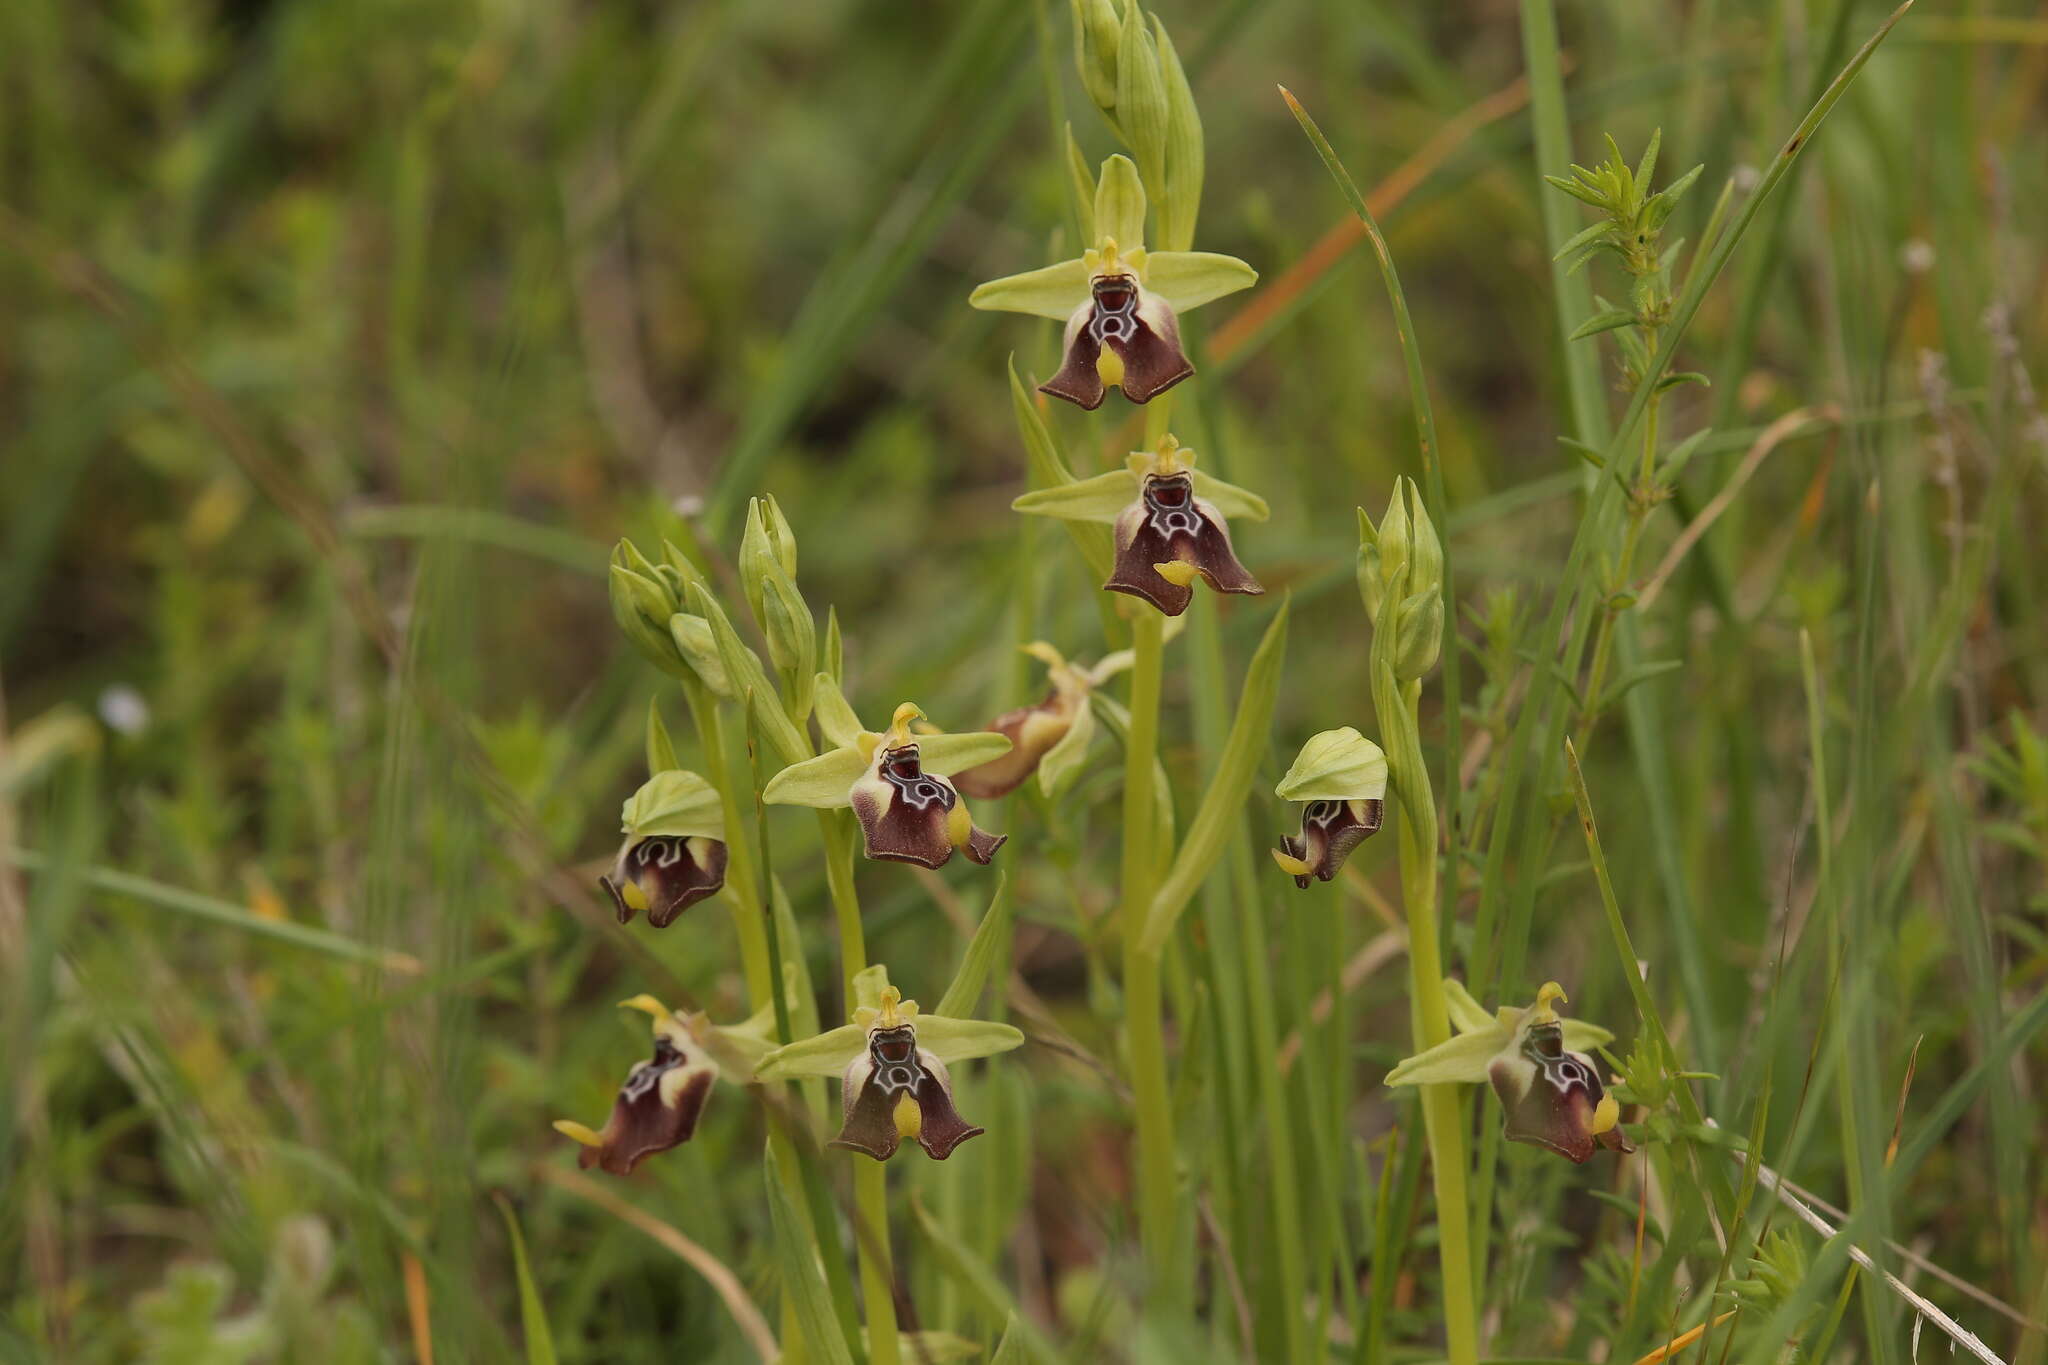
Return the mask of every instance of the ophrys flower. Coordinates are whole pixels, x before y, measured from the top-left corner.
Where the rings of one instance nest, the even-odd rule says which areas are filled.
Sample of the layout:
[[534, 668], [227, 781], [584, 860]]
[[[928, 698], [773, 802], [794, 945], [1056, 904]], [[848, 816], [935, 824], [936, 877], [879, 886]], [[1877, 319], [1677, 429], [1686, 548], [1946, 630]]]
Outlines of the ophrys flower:
[[667, 927], [685, 908], [717, 892], [723, 884], [727, 861], [722, 805], [716, 789], [695, 773], [676, 769], [656, 773], [623, 805], [622, 826], [626, 836], [609, 873], [598, 880], [613, 900], [620, 924], [629, 923], [638, 911], [645, 910], [652, 927]]

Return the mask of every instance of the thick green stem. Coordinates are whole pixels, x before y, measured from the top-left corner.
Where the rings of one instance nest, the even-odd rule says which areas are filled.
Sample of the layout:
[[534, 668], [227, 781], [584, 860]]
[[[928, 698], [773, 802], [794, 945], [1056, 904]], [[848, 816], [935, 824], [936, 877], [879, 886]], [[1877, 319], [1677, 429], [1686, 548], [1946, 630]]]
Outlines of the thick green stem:
[[[855, 1232], [868, 1337], [868, 1357], [873, 1365], [900, 1365], [901, 1355], [894, 1299], [894, 1279], [886, 1190], [886, 1169], [882, 1164], [862, 1160], [854, 1167], [854, 1200]], [[830, 893], [839, 932], [844, 1005], [850, 1010], [854, 1001], [853, 977], [866, 967], [863, 925], [853, 875], [854, 852], [847, 822], [837, 811], [820, 811], [819, 818]]]
[[[1404, 905], [1409, 935], [1412, 1022], [1417, 1052], [1448, 1041], [1451, 1035], [1437, 922], [1438, 816], [1419, 737], [1419, 680], [1400, 683], [1393, 668], [1393, 623], [1384, 620], [1374, 637], [1372, 664], [1373, 694], [1392, 786], [1400, 808], [1399, 848]], [[1476, 1365], [1478, 1358], [1478, 1312], [1470, 1238], [1465, 1133], [1457, 1086], [1422, 1086], [1421, 1099], [1436, 1196], [1444, 1322], [1449, 1365]]]
[[1154, 784], [1160, 700], [1163, 641], [1162, 618], [1142, 607], [1133, 618], [1133, 663], [1122, 819], [1123, 841], [1119, 922], [1123, 943], [1126, 1028], [1135, 1104], [1140, 1233], [1152, 1294], [1170, 1299], [1176, 1294], [1175, 1199], [1175, 1156], [1164, 1040], [1160, 956], [1143, 948], [1144, 919], [1153, 897], [1158, 851], [1152, 847], [1157, 795]]

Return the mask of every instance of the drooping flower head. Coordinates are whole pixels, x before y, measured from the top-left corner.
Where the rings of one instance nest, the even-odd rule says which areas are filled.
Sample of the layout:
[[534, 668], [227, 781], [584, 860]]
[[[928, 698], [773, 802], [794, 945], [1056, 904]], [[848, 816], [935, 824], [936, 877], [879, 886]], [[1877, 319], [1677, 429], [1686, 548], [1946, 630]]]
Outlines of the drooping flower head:
[[1006, 736], [1013, 746], [1008, 754], [958, 773], [953, 782], [959, 792], [978, 799], [1003, 797], [1038, 772], [1041, 786], [1048, 796], [1055, 794], [1084, 761], [1096, 727], [1090, 697], [1097, 687], [1132, 664], [1130, 650], [1109, 654], [1092, 668], [1067, 661], [1051, 644], [1036, 640], [1023, 649], [1046, 664], [1051, 689], [1040, 702], [1006, 712], [989, 722], [988, 731]]
[[933, 869], [944, 865], [958, 848], [976, 863], [987, 864], [1006, 838], [975, 827], [965, 801], [947, 777], [1005, 754], [1012, 742], [1004, 735], [987, 732], [963, 734], [917, 734], [910, 727], [923, 713], [910, 702], [899, 705], [886, 732], [865, 731], [828, 674], [817, 676], [814, 706], [826, 738], [839, 747], [781, 770], [762, 793], [765, 802], [825, 808], [852, 807], [862, 826], [866, 856], [874, 859], [911, 862]]
[[[705, 1015], [671, 1011], [651, 995], [642, 994], [621, 1002], [621, 1007], [646, 1012], [652, 1020], [653, 1057], [632, 1067], [620, 1089], [601, 1132], [571, 1120], [556, 1120], [554, 1127], [583, 1146], [578, 1165], [585, 1169], [596, 1166], [616, 1175], [629, 1175], [640, 1161], [690, 1140], [715, 1082], [722, 1076], [749, 1084], [757, 1064], [773, 1047], [774, 1009], [771, 1003], [741, 1024], [723, 1027], [712, 1024]], [[785, 970], [785, 995], [795, 990], [795, 971]]]
[[959, 1144], [985, 1131], [966, 1122], [955, 1109], [949, 1063], [993, 1055], [1020, 1046], [1024, 1035], [1007, 1024], [920, 1014], [916, 1002], [904, 1000], [879, 964], [856, 976], [854, 985], [861, 1004], [854, 1010], [851, 1024], [767, 1053], [755, 1073], [762, 1080], [838, 1075], [842, 1082], [842, 1128], [828, 1145], [860, 1152], [882, 1161], [894, 1155], [903, 1138], [914, 1139], [932, 1159], [945, 1160]]
[[1267, 505], [1256, 494], [1202, 474], [1194, 468], [1196, 456], [1168, 434], [1152, 452], [1133, 452], [1123, 470], [1025, 494], [1012, 503], [1017, 511], [1113, 525], [1117, 556], [1105, 589], [1143, 598], [1166, 616], [1180, 616], [1192, 600], [1192, 582], [1199, 576], [1217, 592], [1256, 595], [1265, 591], [1235, 555], [1225, 517], [1238, 515], [1260, 522], [1268, 516]]
[[629, 923], [639, 911], [646, 910], [650, 925], [660, 929], [670, 924], [689, 906], [717, 892], [723, 885], [727, 861], [722, 805], [716, 789], [698, 775], [678, 768], [656, 773], [622, 806], [622, 826], [626, 836], [609, 874], [598, 879], [613, 901], [620, 924]]
[[1582, 1021], [1561, 1019], [1553, 1006], [1566, 995], [1555, 982], [1544, 984], [1534, 1004], [1522, 1009], [1503, 1008], [1491, 1016], [1454, 980], [1444, 981], [1456, 1037], [1401, 1062], [1386, 1078], [1387, 1085], [1417, 1085], [1488, 1081], [1507, 1112], [1505, 1135], [1511, 1140], [1538, 1146], [1582, 1164], [1601, 1146], [1623, 1154], [1634, 1150], [1619, 1127], [1619, 1104], [1602, 1083], [1597, 1066], [1587, 1052], [1612, 1040], [1608, 1031]]
[[1350, 726], [1318, 733], [1304, 745], [1291, 768], [1274, 790], [1284, 800], [1304, 802], [1300, 836], [1282, 836], [1281, 849], [1272, 851], [1274, 860], [1304, 890], [1315, 880], [1330, 881], [1354, 848], [1381, 827], [1388, 767], [1382, 750]]
[[1119, 154], [1104, 161], [1093, 207], [1094, 243], [1079, 258], [982, 284], [970, 296], [971, 306], [1066, 320], [1063, 367], [1040, 390], [1092, 410], [1101, 405], [1108, 387], [1118, 387], [1131, 402], [1143, 403], [1194, 373], [1181, 345], [1177, 314], [1256, 283], [1257, 273], [1243, 261], [1217, 253], [1148, 251], [1143, 247], [1146, 199], [1135, 164]]

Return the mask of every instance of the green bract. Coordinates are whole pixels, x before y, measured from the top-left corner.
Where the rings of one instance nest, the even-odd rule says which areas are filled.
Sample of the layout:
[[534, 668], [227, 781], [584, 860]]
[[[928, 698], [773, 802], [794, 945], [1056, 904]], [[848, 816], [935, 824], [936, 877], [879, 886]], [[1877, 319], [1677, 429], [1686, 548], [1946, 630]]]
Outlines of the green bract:
[[1351, 726], [1320, 732], [1308, 740], [1275, 790], [1280, 799], [1294, 801], [1383, 800], [1387, 782], [1387, 763], [1382, 749]]

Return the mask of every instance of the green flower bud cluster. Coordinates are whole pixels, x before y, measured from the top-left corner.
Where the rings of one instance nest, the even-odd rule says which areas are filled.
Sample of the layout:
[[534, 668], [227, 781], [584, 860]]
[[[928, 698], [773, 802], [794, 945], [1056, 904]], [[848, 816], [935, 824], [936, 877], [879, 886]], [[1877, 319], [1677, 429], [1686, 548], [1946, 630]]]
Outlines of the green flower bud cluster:
[[722, 698], [733, 695], [708, 624], [688, 610], [690, 588], [704, 584], [702, 574], [673, 543], [663, 540], [661, 563], [653, 562], [627, 539], [615, 546], [610, 563], [610, 594], [614, 617], [629, 642], [656, 667], [680, 680], [696, 682]]
[[1661, 131], [1654, 134], [1640, 161], [1631, 169], [1611, 137], [1607, 139], [1609, 158], [1595, 169], [1573, 165], [1571, 177], [1545, 176], [1548, 184], [1596, 209], [1602, 218], [1566, 242], [1555, 257], [1568, 263], [1568, 273], [1575, 273], [1600, 254], [1612, 254], [1631, 279], [1631, 309], [1605, 307], [1573, 332], [1573, 340], [1625, 326], [1657, 328], [1667, 319], [1673, 301], [1668, 283], [1669, 267], [1683, 242], [1662, 248], [1661, 233], [1677, 204], [1705, 168], [1699, 165], [1661, 191], [1651, 192], [1650, 187], [1661, 144]]
[[750, 499], [748, 518], [739, 554], [739, 567], [744, 592], [756, 622], [764, 636], [794, 720], [800, 725], [811, 711], [818, 660], [817, 634], [814, 619], [795, 583], [797, 561], [796, 542], [791, 528], [772, 496]]
[[1186, 75], [1164, 26], [1134, 0], [1125, 0], [1120, 15], [1115, 0], [1071, 0], [1076, 63], [1083, 86], [1092, 102], [1133, 153], [1143, 184], [1159, 211], [1159, 245], [1182, 251], [1193, 241], [1202, 190], [1205, 152], [1202, 127]]
[[[1444, 621], [1442, 544], [1425, 508], [1422, 494], [1412, 479], [1403, 477], [1398, 479], [1386, 512], [1376, 528], [1362, 508], [1358, 511], [1360, 538], [1356, 572], [1360, 592], [1375, 629], [1395, 631], [1395, 673], [1404, 682], [1420, 678], [1433, 668], [1440, 653]], [[1382, 620], [1382, 609], [1392, 603], [1392, 620]]]

